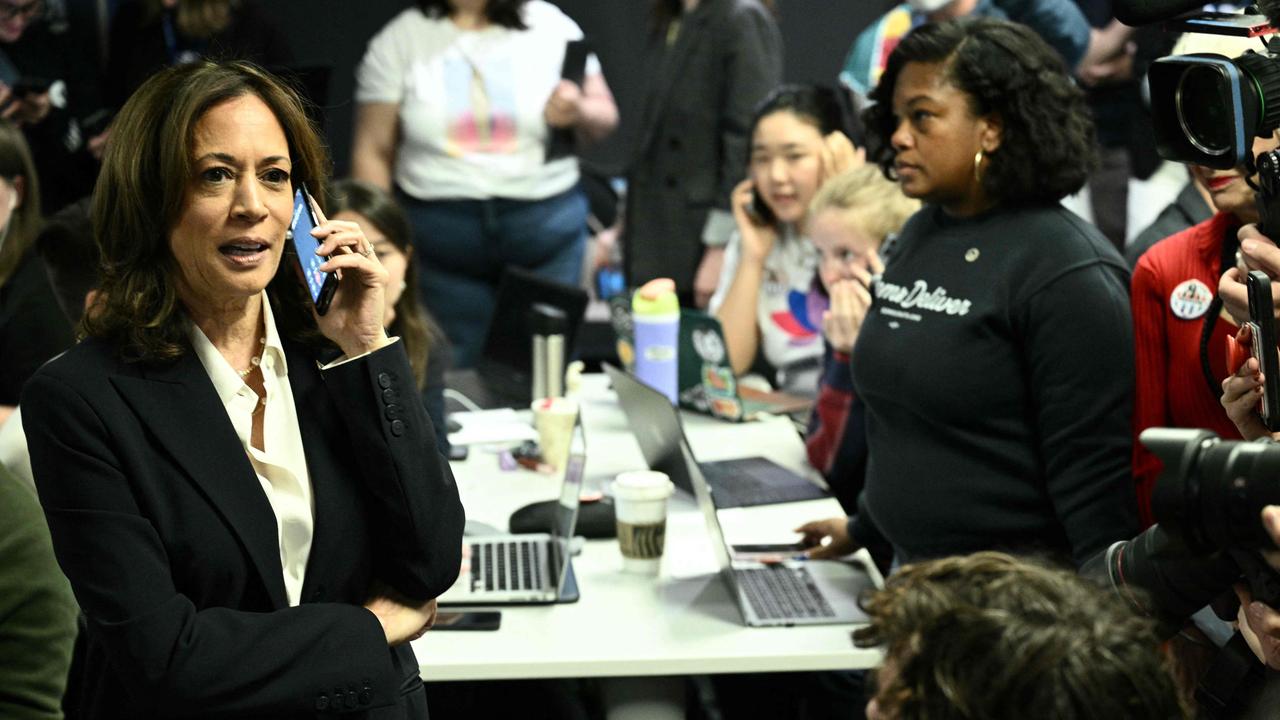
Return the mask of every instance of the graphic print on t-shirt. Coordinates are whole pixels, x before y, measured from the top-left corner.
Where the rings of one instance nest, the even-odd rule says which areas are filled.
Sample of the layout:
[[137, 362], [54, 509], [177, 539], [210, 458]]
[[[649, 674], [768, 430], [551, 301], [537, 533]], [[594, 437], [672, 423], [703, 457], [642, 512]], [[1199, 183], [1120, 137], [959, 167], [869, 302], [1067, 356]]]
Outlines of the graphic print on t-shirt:
[[803, 293], [792, 288], [787, 295], [788, 311], [776, 311], [771, 314], [771, 319], [776, 327], [781, 330], [788, 336], [790, 345], [802, 345], [811, 342], [817, 335], [819, 331], [819, 325], [814, 323], [810, 314], [808, 293]]
[[940, 314], [962, 316], [967, 315], [972, 305], [970, 300], [961, 298], [951, 297], [943, 286], [939, 285], [931, 289], [925, 280], [919, 278], [909, 285], [899, 285], [882, 279], [876, 284], [875, 291], [876, 301], [889, 304], [881, 306], [881, 314], [914, 322], [920, 322], [924, 316], [912, 310], [925, 310]]
[[505, 154], [513, 152], [516, 144], [514, 74], [509, 57], [487, 57], [477, 63], [453, 49], [443, 60], [446, 122], [445, 151], [454, 158], [474, 153]]

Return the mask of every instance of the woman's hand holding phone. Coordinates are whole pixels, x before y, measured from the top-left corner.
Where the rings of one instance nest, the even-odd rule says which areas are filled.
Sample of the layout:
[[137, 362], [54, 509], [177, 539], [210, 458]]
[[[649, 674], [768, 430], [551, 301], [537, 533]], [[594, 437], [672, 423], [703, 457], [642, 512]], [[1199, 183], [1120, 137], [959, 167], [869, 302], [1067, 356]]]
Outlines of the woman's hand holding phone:
[[1220, 401], [1230, 419], [1240, 432], [1244, 439], [1251, 440], [1266, 436], [1270, 433], [1263, 423], [1258, 411], [1263, 393], [1264, 379], [1257, 359], [1249, 355], [1252, 339], [1249, 324], [1240, 326], [1234, 339], [1236, 344], [1244, 349], [1246, 358], [1232, 374], [1223, 380], [1222, 385], [1223, 392]]
[[795, 530], [803, 535], [802, 543], [810, 549], [805, 552], [810, 559], [827, 559], [838, 558], [853, 553], [858, 549], [858, 544], [848, 535], [848, 517], [835, 517], [806, 523]]
[[318, 224], [311, 233], [320, 243], [315, 253], [327, 259], [318, 269], [325, 272], [336, 272], [341, 280], [325, 315], [315, 315], [320, 332], [339, 346], [349, 358], [381, 348], [389, 342], [384, 328], [385, 292], [388, 276], [359, 225], [353, 222], [328, 220], [315, 202], [310, 200]]
[[1239, 256], [1241, 265], [1227, 270], [1220, 279], [1218, 290], [1225, 309], [1238, 326], [1249, 321], [1248, 293], [1245, 279], [1249, 270], [1260, 270], [1272, 277], [1272, 299], [1276, 306], [1275, 317], [1280, 320], [1280, 282], [1273, 280], [1280, 277], [1280, 250], [1272, 239], [1262, 235], [1255, 224], [1247, 224], [1237, 232], [1241, 245]]
[[739, 183], [734, 189], [731, 195], [732, 210], [741, 241], [742, 260], [762, 264], [771, 252], [777, 240], [777, 232], [773, 225], [757, 217], [753, 208], [756, 196], [753, 180], [747, 179]]

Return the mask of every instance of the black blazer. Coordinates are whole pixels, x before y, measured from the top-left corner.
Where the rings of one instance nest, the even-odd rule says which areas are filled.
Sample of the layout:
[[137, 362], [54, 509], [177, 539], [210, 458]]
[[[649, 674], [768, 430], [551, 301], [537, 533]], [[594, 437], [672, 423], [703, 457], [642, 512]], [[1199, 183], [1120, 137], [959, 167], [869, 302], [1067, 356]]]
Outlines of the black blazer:
[[655, 277], [673, 277], [680, 292], [689, 292], [702, 252], [701, 232], [712, 207], [728, 210], [731, 189], [745, 177], [751, 117], [757, 104], [782, 81], [782, 39], [775, 18], [756, 0], [705, 0], [684, 17], [675, 44], [666, 46], [666, 26], [651, 35], [645, 67], [653, 68], [642, 109], [638, 143], [634, 149], [628, 181], [625, 239], [628, 282], [637, 285]]
[[90, 338], [42, 368], [25, 389], [21, 402], [35, 477], [58, 559], [88, 620], [83, 682], [84, 717], [306, 717], [337, 712], [372, 718], [425, 717], [425, 701], [417, 662], [408, 644], [389, 650], [377, 618], [360, 606], [381, 581], [410, 597], [424, 600], [444, 592], [459, 573], [463, 513], [448, 463], [439, 455], [402, 346], [397, 344], [321, 373], [312, 353], [286, 342], [289, 375], [315, 500], [314, 532], [300, 607], [287, 606], [273, 512], [206, 372], [193, 351], [168, 364], [125, 363], [102, 341]]

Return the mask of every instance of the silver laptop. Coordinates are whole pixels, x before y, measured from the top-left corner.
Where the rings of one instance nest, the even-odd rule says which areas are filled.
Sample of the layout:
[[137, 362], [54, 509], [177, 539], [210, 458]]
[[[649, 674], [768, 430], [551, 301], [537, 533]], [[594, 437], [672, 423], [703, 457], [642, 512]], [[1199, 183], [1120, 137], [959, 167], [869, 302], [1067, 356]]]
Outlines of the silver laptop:
[[543, 604], [573, 602], [579, 598], [571, 563], [571, 544], [576, 524], [585, 464], [585, 440], [580, 416], [575, 425], [551, 533], [494, 535], [464, 538], [470, 556], [454, 585], [437, 599], [441, 605]]
[[[666, 473], [677, 488], [694, 495], [693, 482], [679, 453], [683, 435], [679, 413], [666, 397], [628, 373], [605, 363], [604, 368], [612, 383], [630, 427], [650, 469]], [[709, 487], [716, 506], [720, 508], [742, 507], [819, 499], [830, 497], [828, 492], [796, 473], [763, 457], [749, 457], [697, 464], [703, 478]]]
[[869, 620], [858, 604], [858, 598], [864, 591], [875, 588], [879, 574], [860, 557], [853, 561], [784, 559], [775, 563], [734, 557], [732, 547], [726, 542], [709, 487], [685, 437], [681, 433], [681, 454], [693, 484], [694, 494], [705, 521], [721, 575], [739, 608], [746, 625], [756, 627], [856, 623], [864, 623]]

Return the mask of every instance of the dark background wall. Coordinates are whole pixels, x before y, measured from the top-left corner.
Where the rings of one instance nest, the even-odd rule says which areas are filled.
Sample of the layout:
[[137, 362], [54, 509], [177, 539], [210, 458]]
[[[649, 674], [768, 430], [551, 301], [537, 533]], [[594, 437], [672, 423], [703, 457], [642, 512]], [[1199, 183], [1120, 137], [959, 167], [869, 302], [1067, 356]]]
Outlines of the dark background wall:
[[[292, 50], [300, 65], [332, 65], [333, 71], [325, 127], [339, 176], [348, 171], [353, 110], [354, 72], [368, 41], [386, 22], [412, 3], [408, 0], [268, 0], [261, 4], [286, 27], [297, 26], [297, 18], [313, 18], [305, 33], [291, 33]], [[618, 133], [588, 153], [588, 158], [609, 172], [621, 172], [646, 71], [638, 62], [647, 35], [648, 0], [551, 0], [577, 21], [596, 49], [623, 118]], [[856, 34], [886, 9], [896, 4], [893, 0], [778, 0], [778, 15], [786, 49], [784, 74], [789, 81], [833, 83], [847, 50]]]

